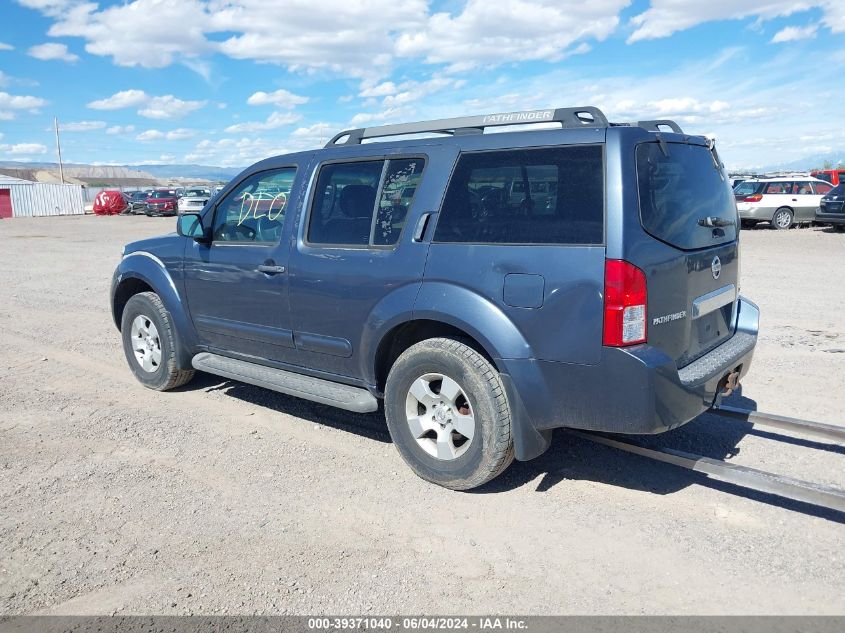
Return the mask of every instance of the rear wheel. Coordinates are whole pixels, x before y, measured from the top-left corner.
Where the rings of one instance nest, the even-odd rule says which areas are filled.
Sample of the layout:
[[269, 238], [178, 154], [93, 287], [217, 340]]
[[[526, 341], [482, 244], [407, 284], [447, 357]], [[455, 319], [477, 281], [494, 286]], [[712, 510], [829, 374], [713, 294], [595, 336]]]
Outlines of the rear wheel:
[[498, 373], [491, 363], [471, 347], [457, 339], [433, 338], [413, 345], [400, 356], [390, 370], [385, 390], [385, 411], [389, 430], [394, 443], [407, 464], [422, 478], [445, 487], [457, 490], [467, 490], [484, 484], [503, 472], [513, 460], [510, 411], [506, 395]]
[[182, 370], [177, 367], [175, 337], [170, 316], [157, 294], [149, 291], [132, 296], [125, 305], [121, 321], [121, 332], [125, 355], [132, 371], [140, 382], [148, 388], [160, 391], [169, 390], [187, 383], [194, 375], [194, 370]]
[[787, 208], [780, 208], [775, 213], [772, 219], [772, 224], [775, 229], [782, 230], [788, 229], [792, 226], [794, 215], [791, 209]]

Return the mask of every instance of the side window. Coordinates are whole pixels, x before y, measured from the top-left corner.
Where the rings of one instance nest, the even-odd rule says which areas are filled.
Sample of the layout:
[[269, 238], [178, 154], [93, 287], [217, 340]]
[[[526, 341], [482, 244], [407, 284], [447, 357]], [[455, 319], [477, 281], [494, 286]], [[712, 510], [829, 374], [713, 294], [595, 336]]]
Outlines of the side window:
[[424, 165], [424, 160], [420, 158], [390, 160], [388, 166], [377, 210], [377, 214], [373, 232], [372, 245], [392, 245], [396, 243], [405, 225], [405, 221], [416, 193]]
[[789, 183], [779, 182], [771, 182], [773, 183], [768, 183], [764, 192], [766, 194], [781, 194], [788, 193], [791, 188]]
[[812, 195], [813, 193], [812, 187], [810, 182], [806, 181], [795, 182], [794, 185], [793, 193], [796, 193], [800, 195]]
[[598, 146], [572, 146], [541, 149], [495, 151], [464, 154], [460, 157], [442, 205], [434, 240], [438, 242], [517, 244], [599, 244], [603, 242], [604, 195], [604, 174], [602, 148]]
[[324, 244], [348, 246], [379, 246], [395, 244], [401, 233], [425, 164], [422, 158], [363, 161], [325, 165], [320, 170], [312, 203], [307, 235], [307, 241], [312, 244]]
[[217, 207], [213, 224], [213, 240], [221, 242], [277, 243], [281, 236], [288, 200], [296, 171], [295, 166], [257, 173], [249, 177], [227, 195]]
[[832, 190], [833, 186], [831, 184], [818, 182], [814, 182], [813, 185], [816, 194], [822, 195], [828, 193]]

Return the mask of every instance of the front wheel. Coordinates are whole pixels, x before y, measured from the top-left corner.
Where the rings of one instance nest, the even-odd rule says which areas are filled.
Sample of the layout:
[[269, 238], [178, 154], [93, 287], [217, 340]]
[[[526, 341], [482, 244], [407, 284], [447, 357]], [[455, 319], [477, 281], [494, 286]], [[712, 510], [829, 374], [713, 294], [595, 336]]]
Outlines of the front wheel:
[[789, 208], [780, 208], [775, 213], [772, 220], [772, 224], [775, 229], [782, 230], [788, 229], [792, 226], [794, 214]]
[[401, 354], [390, 370], [385, 389], [385, 411], [391, 438], [406, 463], [422, 478], [450, 489], [467, 490], [481, 485], [495, 478], [509, 466], [514, 457], [509, 404], [499, 374], [493, 365], [474, 349], [457, 339], [434, 338], [417, 343]]
[[194, 370], [181, 370], [176, 365], [176, 342], [170, 315], [158, 295], [152, 292], [144, 292], [132, 296], [125, 305], [121, 321], [121, 332], [125, 355], [132, 371], [138, 380], [146, 387], [160, 391], [169, 390], [187, 383], [194, 375]]

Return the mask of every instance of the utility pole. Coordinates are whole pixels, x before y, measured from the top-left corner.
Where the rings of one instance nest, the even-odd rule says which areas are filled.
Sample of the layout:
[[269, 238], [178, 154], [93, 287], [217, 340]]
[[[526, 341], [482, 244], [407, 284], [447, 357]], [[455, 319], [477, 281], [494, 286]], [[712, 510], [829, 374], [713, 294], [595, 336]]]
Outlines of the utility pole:
[[54, 117], [54, 123], [56, 139], [56, 143], [60, 173], [61, 184], [65, 184], [65, 181], [63, 173], [63, 166], [61, 152], [59, 134], [59, 130], [57, 117]]

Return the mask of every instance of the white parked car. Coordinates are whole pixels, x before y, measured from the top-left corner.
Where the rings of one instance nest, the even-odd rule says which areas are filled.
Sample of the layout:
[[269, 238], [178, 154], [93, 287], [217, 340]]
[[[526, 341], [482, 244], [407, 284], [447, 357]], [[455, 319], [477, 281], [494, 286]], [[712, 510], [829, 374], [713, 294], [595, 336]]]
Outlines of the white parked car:
[[785, 177], [750, 179], [739, 183], [733, 190], [740, 219], [743, 226], [753, 226], [760, 222], [770, 222], [775, 229], [787, 229], [796, 224], [810, 223], [814, 220], [821, 198], [833, 188], [829, 182], [807, 176], [800, 177]]
[[192, 188], [186, 190], [180, 199], [179, 197], [178, 208], [179, 215], [186, 212], [198, 212], [202, 210], [211, 197], [211, 192], [207, 189]]

